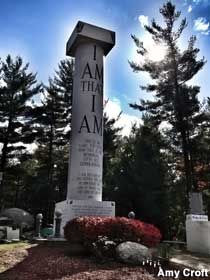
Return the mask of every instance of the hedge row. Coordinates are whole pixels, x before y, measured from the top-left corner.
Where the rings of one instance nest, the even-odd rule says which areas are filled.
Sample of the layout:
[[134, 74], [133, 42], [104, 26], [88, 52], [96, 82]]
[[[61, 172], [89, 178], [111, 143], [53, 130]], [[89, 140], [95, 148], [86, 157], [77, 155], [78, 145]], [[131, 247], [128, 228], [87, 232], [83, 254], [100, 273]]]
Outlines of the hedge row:
[[105, 236], [112, 240], [121, 240], [122, 242], [127, 241], [131, 241], [140, 243], [146, 246], [151, 247], [156, 246], [160, 242], [161, 238], [161, 234], [159, 230], [153, 225], [144, 223], [139, 220], [134, 219], [130, 219], [122, 217], [78, 217], [68, 222], [64, 228], [64, 234], [66, 239], [72, 242], [78, 242], [82, 243], [87, 242], [92, 242], [96, 241], [99, 236]]

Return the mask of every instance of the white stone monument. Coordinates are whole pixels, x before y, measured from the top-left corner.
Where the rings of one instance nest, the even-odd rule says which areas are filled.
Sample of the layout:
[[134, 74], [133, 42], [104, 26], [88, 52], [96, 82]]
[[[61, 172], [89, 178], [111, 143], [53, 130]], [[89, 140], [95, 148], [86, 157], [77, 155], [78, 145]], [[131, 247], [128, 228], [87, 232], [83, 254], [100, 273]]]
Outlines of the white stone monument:
[[208, 216], [204, 214], [202, 194], [200, 193], [191, 193], [189, 194], [190, 202], [190, 212], [191, 213], [186, 216], [186, 233], [187, 249], [192, 252], [210, 254], [210, 223], [208, 220]]
[[61, 230], [63, 235], [63, 227], [69, 220], [79, 216], [115, 216], [115, 203], [110, 201], [102, 201], [102, 182], [103, 144], [103, 60], [115, 44], [115, 33], [111, 31], [86, 23], [79, 21], [74, 30], [67, 43], [66, 54], [75, 58], [75, 68], [73, 88], [72, 111], [71, 136], [70, 158], [69, 161], [68, 180], [67, 197], [66, 201], [57, 203], [55, 211], [60, 210], [63, 212]]

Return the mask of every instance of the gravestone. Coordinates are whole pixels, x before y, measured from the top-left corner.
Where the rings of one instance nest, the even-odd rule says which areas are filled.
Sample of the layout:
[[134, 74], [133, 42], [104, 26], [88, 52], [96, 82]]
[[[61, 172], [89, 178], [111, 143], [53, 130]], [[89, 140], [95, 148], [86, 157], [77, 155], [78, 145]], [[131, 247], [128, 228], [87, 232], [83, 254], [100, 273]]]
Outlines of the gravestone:
[[67, 200], [56, 204], [56, 211], [60, 209], [63, 213], [61, 226], [63, 227], [67, 221], [79, 216], [115, 216], [115, 203], [110, 201], [102, 201], [102, 176], [103, 170], [102, 168], [103, 158], [103, 64], [104, 56], [106, 56], [115, 44], [115, 33], [111, 31], [83, 22], [79, 21], [72, 33], [67, 43], [66, 52], [67, 56], [75, 57], [75, 68], [73, 88], [71, 135], [71, 141], [68, 176]]
[[12, 227], [8, 226], [0, 226], [0, 240], [3, 240], [11, 242], [12, 241], [19, 241], [20, 239], [20, 229], [16, 228], [18, 229], [13, 229]]
[[195, 192], [191, 192], [190, 194], [189, 192], [189, 208], [190, 214], [187, 215], [187, 220], [198, 221], [208, 221], [208, 217], [209, 216], [205, 215], [203, 201], [202, 193]]
[[205, 215], [203, 203], [202, 193], [198, 193], [194, 192], [189, 194], [190, 208], [190, 214], [187, 215], [186, 220], [186, 233], [187, 249], [192, 252], [203, 253], [210, 254], [210, 238], [209, 240], [210, 232], [210, 222], [208, 221], [208, 217], [209, 216]]
[[199, 193], [193, 192], [189, 194], [190, 206], [190, 213], [193, 214], [202, 215], [204, 214], [204, 210], [203, 201], [202, 193]]

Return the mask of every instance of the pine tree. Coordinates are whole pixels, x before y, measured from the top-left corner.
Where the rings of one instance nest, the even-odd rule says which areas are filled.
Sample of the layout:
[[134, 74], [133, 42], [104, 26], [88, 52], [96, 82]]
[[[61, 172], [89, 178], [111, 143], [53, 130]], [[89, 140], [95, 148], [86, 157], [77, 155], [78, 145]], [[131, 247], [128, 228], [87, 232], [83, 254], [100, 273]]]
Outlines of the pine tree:
[[154, 92], [154, 101], [145, 100], [141, 100], [139, 104], [131, 104], [132, 108], [148, 112], [152, 115], [154, 120], [157, 125], [166, 120], [172, 127], [172, 133], [174, 133], [176, 143], [178, 144], [178, 149], [182, 152], [186, 182], [186, 196], [191, 191], [196, 189], [196, 182], [194, 172], [192, 146], [192, 139], [194, 136], [195, 130], [199, 123], [202, 123], [204, 117], [200, 110], [200, 103], [198, 99], [199, 87], [187, 84], [198, 72], [204, 66], [205, 62], [204, 58], [196, 59], [200, 49], [195, 47], [196, 37], [192, 36], [189, 40], [187, 50], [181, 51], [178, 46], [178, 41], [183, 31], [187, 27], [186, 19], [182, 20], [177, 30], [175, 30], [175, 25], [181, 14], [169, 0], [160, 10], [162, 16], [165, 23], [164, 27], [157, 24], [155, 20], [152, 20], [151, 26], [145, 26], [146, 31], [152, 35], [152, 39], [158, 44], [163, 44], [166, 48], [166, 54], [163, 60], [155, 62], [147, 58], [148, 53], [143, 44], [136, 36], [132, 36], [138, 49], [137, 52], [146, 59], [140, 64], [133, 62], [129, 62], [134, 72], [143, 71], [148, 72], [154, 83], [140, 87], [148, 92]]
[[107, 200], [111, 199], [114, 186], [112, 185], [114, 174], [114, 169], [115, 165], [118, 160], [118, 149], [121, 142], [121, 136], [119, 133], [123, 129], [119, 127], [115, 127], [116, 121], [120, 118], [120, 114], [117, 119], [113, 118], [109, 118], [105, 112], [104, 114], [104, 123], [103, 144], [103, 195], [105, 200]]
[[[36, 106], [33, 110], [33, 127], [36, 132], [36, 141], [38, 144], [38, 149], [37, 154], [40, 161], [41, 159], [42, 169], [45, 174], [43, 177], [43, 186], [48, 193], [46, 205], [48, 209], [45, 211], [47, 216], [48, 222], [52, 222], [55, 199], [56, 180], [55, 175], [58, 175], [57, 163], [58, 159], [57, 154], [65, 150], [69, 147], [70, 136], [71, 108], [73, 77], [73, 60], [64, 60], [59, 63], [59, 69], [53, 79], [49, 79], [49, 85], [45, 86], [44, 97], [41, 104]], [[43, 161], [41, 155], [43, 152]]]
[[163, 155], [162, 155], [161, 151], [165, 145], [160, 133], [153, 125], [149, 116], [143, 116], [144, 124], [139, 127], [135, 126], [133, 127], [131, 135], [125, 139], [121, 147], [120, 160], [114, 174], [115, 178], [116, 195], [115, 196], [118, 213], [118, 215], [127, 216], [128, 212], [132, 210], [136, 213], [136, 217], [146, 222], [155, 224], [161, 228], [163, 233], [165, 230], [165, 225], [168, 213], [167, 211], [168, 207], [166, 178], [167, 170]]
[[21, 57], [17, 57], [14, 61], [9, 54], [4, 62], [2, 62], [0, 76], [0, 124], [1, 122], [0, 131], [0, 143], [2, 144], [2, 148], [0, 166], [0, 170], [3, 174], [3, 178], [0, 187], [0, 197], [1, 207], [3, 207], [4, 195], [4, 184], [6, 176], [6, 169], [8, 162], [18, 158], [18, 154], [27, 148], [23, 145], [32, 143], [33, 139], [33, 134], [28, 126], [31, 119], [29, 112], [31, 108], [30, 101], [33, 96], [41, 92], [41, 85], [38, 85], [36, 79], [36, 75], [28, 71], [29, 64], [23, 65], [23, 61]]
[[[65, 129], [67, 125], [66, 119], [64, 118], [63, 97], [59, 93], [54, 85], [53, 81], [49, 79], [49, 86], [45, 87], [44, 98], [41, 105], [36, 106], [33, 110], [33, 127], [36, 132], [36, 142], [38, 146], [38, 150], [36, 154], [40, 153], [44, 155], [42, 156], [40, 155], [39, 162], [42, 167], [42, 175], [43, 187], [49, 195], [46, 198], [46, 207], [48, 207], [49, 211], [45, 211], [49, 221], [52, 219], [53, 208], [54, 186], [55, 188], [53, 179], [56, 165], [55, 158], [55, 151], [59, 149], [68, 143], [68, 142], [65, 136]], [[43, 156], [43, 160], [40, 160]]]
[[22, 185], [19, 193], [18, 200], [23, 205], [25, 209], [35, 214], [39, 212], [43, 214], [44, 218], [43, 223], [48, 224], [53, 222], [54, 204], [57, 202], [62, 201], [66, 199], [66, 191], [67, 181], [68, 165], [69, 151], [67, 146], [53, 148], [53, 163], [52, 168], [49, 175], [49, 168], [51, 167], [49, 164], [49, 150], [47, 145], [38, 146], [32, 157], [25, 161], [21, 163], [21, 167], [24, 171], [21, 176], [22, 181]]
[[205, 117], [203, 123], [198, 126], [195, 131], [195, 135], [191, 141], [192, 145], [194, 164], [194, 171], [196, 176], [197, 182], [197, 190], [200, 191], [210, 187], [210, 178], [209, 174], [210, 168], [209, 163], [210, 165], [210, 154], [209, 150], [210, 146], [210, 128], [209, 130], [210, 122], [210, 99], [208, 98], [207, 97], [207, 101], [203, 102], [203, 106], [202, 110]]
[[63, 116], [66, 121], [68, 125], [68, 127], [66, 127], [65, 133], [68, 140], [69, 140], [70, 135], [71, 117], [72, 103], [73, 83], [74, 63], [74, 59], [64, 59], [66, 60], [61, 60], [61, 61], [58, 66], [58, 69], [54, 77], [54, 85], [56, 89], [60, 94], [63, 98], [62, 102], [64, 110], [64, 114]]

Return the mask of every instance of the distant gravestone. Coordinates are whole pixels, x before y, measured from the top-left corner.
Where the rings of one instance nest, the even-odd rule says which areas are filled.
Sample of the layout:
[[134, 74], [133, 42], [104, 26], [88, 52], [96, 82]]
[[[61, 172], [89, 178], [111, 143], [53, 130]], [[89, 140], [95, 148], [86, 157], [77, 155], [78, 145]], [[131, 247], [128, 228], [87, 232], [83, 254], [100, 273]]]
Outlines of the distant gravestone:
[[10, 227], [8, 227], [6, 228], [7, 236], [7, 240], [9, 241], [16, 240], [16, 241], [20, 240], [20, 229], [14, 229]]
[[204, 211], [202, 194], [200, 193], [195, 193], [195, 192], [189, 194], [190, 209], [190, 213], [186, 217], [186, 237], [187, 247], [188, 251], [193, 252], [201, 253], [210, 254], [210, 238], [209, 240], [210, 232], [210, 223], [208, 220], [208, 215], [204, 215]]
[[3, 227], [5, 226], [0, 226], [0, 240], [13, 241], [19, 241], [20, 239], [20, 229], [14, 229], [11, 227], [7, 226]]
[[204, 211], [203, 200], [202, 193], [193, 192], [189, 194], [190, 206], [190, 214], [201, 215], [205, 214]]

